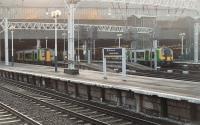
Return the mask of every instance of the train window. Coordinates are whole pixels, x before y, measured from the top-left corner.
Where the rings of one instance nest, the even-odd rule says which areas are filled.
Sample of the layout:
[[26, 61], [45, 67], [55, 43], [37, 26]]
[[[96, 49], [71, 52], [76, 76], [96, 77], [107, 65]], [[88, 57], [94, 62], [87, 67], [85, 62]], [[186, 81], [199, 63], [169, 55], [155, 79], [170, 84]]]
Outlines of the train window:
[[150, 53], [147, 49], [145, 52], [145, 59], [148, 60], [149, 60]]
[[150, 54], [151, 58], [154, 58], [154, 52], [151, 52]]
[[23, 53], [20, 53], [20, 59], [23, 59]]
[[144, 59], [144, 52], [137, 52], [136, 55], [137, 59]]
[[133, 56], [130, 58], [134, 58], [134, 53], [133, 51], [131, 56]]
[[145, 51], [145, 55], [149, 55], [149, 51], [147, 51], [149, 50]]
[[26, 59], [32, 59], [32, 53], [26, 53], [25, 56]]

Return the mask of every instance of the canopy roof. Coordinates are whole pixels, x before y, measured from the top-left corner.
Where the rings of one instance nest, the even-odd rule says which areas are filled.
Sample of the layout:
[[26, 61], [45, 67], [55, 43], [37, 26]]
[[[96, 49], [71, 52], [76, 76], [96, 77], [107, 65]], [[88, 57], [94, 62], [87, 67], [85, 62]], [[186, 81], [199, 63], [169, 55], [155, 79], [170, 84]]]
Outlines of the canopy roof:
[[[189, 16], [196, 19], [199, 18], [199, 14], [200, 10], [199, 10], [198, 6], [200, 6], [200, 0], [66, 0], [68, 3], [73, 1], [77, 1], [77, 6], [75, 18], [84, 19], [109, 19], [122, 20], [127, 18], [131, 16], [144, 17], [167, 17], [171, 16], [176, 17], [182, 17]], [[67, 9], [65, 9], [65, 4], [64, 0], [0, 0], [0, 17], [6, 17], [10, 19], [45, 19], [49, 17], [44, 15], [55, 9], [60, 9], [63, 13], [61, 18], [66, 18], [67, 14]]]

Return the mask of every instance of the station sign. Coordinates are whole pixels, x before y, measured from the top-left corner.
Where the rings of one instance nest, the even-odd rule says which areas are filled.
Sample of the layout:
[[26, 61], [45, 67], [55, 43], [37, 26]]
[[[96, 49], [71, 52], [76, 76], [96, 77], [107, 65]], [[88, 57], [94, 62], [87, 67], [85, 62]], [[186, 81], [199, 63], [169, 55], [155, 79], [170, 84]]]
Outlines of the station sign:
[[103, 52], [104, 50], [104, 56], [107, 57], [122, 57], [122, 48], [104, 48]]

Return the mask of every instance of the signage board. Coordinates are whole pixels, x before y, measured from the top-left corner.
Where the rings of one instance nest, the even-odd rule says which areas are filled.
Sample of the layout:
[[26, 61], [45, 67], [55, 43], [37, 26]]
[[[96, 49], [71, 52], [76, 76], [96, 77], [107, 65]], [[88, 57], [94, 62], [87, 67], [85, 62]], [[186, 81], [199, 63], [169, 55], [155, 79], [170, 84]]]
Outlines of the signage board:
[[104, 48], [103, 52], [104, 50], [104, 56], [107, 57], [122, 57], [122, 48]]

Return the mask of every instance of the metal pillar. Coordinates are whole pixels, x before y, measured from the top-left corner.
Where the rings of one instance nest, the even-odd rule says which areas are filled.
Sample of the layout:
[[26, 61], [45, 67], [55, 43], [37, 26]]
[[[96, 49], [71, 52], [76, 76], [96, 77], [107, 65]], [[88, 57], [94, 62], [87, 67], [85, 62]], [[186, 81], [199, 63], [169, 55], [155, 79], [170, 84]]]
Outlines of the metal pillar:
[[48, 37], [45, 37], [46, 41], [46, 50], [48, 47], [48, 42], [47, 44], [48, 40]]
[[63, 44], [63, 61], [65, 61], [66, 51], [66, 42], [65, 38], [66, 40], [66, 35], [68, 35], [64, 32], [63, 31], [62, 35], [64, 39]]
[[37, 39], [37, 49], [41, 48], [41, 43], [40, 39]]
[[155, 40], [153, 41], [154, 55], [154, 69], [157, 70], [157, 52], [156, 54], [157, 46], [157, 40]]
[[78, 39], [78, 62], [80, 62], [80, 32], [79, 34], [80, 30], [78, 27], [78, 37], [77, 35]]
[[182, 36], [181, 39], [181, 54], [182, 56], [184, 54], [183, 49], [184, 44], [183, 46], [184, 39], [184, 36]]
[[91, 50], [87, 50], [88, 58], [87, 59], [87, 63], [90, 64], [91, 64]]
[[96, 42], [97, 41], [93, 40], [93, 60], [95, 60], [95, 56], [96, 52], [95, 53], [96, 49], [95, 51]]
[[55, 59], [54, 57], [55, 61], [55, 72], [57, 72], [57, 17], [53, 18], [55, 19]]
[[85, 39], [83, 46], [83, 50], [84, 60], [88, 59], [86, 57], [88, 56], [86, 55], [87, 53], [87, 41]]
[[124, 48], [122, 48], [122, 80], [126, 80], [126, 49]]
[[2, 48], [1, 47], [2, 41], [0, 39], [0, 61], [3, 61], [1, 60], [2, 54]]
[[14, 66], [14, 60], [13, 47], [13, 32], [15, 31], [11, 30], [12, 43], [12, 66]]
[[104, 57], [104, 49], [102, 49], [103, 53], [103, 71], [104, 75], [103, 78], [106, 79], [107, 79], [106, 66], [106, 57]]
[[184, 51], [184, 38], [186, 34], [184, 33], [180, 33], [179, 35], [181, 38], [181, 54], [183, 57]]
[[134, 53], [134, 63], [137, 63], [137, 55], [135, 50]]
[[121, 37], [119, 37], [119, 49], [121, 46]]
[[194, 25], [194, 62], [197, 63], [198, 63], [198, 43], [199, 37], [198, 39], [199, 35], [198, 37], [199, 33], [199, 25], [200, 24], [196, 23]]
[[118, 42], [119, 45], [119, 49], [121, 46], [121, 40], [122, 34], [117, 34], [119, 40], [119, 44]]
[[69, 63], [68, 68], [71, 69], [75, 69], [74, 60], [74, 15], [75, 9], [74, 4], [70, 4], [69, 7], [68, 23], [68, 60], [72, 63]]
[[66, 50], [65, 39], [65, 35], [66, 37], [65, 32], [63, 36], [64, 36], [64, 44], [63, 42], [64, 49], [63, 47], [64, 59], [66, 54]]
[[4, 33], [5, 47], [5, 65], [9, 65], [9, 59], [8, 46], [8, 20], [9, 19], [5, 18], [5, 22]]

